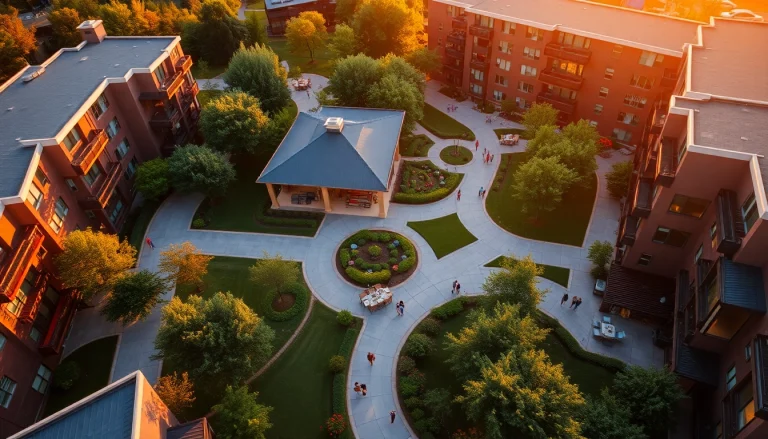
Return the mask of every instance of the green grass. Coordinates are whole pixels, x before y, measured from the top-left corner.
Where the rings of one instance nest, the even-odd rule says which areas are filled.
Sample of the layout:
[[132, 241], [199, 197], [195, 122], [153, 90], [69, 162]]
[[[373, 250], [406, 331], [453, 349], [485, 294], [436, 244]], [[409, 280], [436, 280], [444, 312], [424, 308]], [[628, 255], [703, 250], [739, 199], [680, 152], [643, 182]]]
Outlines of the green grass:
[[288, 349], [267, 371], [251, 384], [251, 389], [259, 392], [259, 402], [275, 408], [270, 415], [270, 420], [273, 426], [266, 434], [267, 438], [283, 439], [294, 438], [324, 438], [328, 435], [321, 427], [332, 414], [332, 386], [333, 376], [328, 369], [328, 360], [339, 351], [346, 329], [336, 322], [336, 313], [318, 302], [314, 306], [309, 319], [301, 333]]
[[293, 54], [290, 50], [286, 39], [281, 39], [275, 38], [270, 40], [268, 44], [279, 57], [281, 61], [287, 61], [290, 68], [299, 67], [303, 73], [312, 73], [327, 77], [330, 77], [333, 71], [333, 66], [332, 57], [327, 48], [315, 51], [314, 58], [314, 62], [310, 59], [308, 51], [297, 51]]
[[288, 108], [289, 113], [291, 114], [293, 119], [295, 119], [298, 114], [298, 107], [295, 101], [291, 100], [290, 99], [289, 103], [286, 108]]
[[446, 146], [440, 153], [440, 158], [446, 163], [452, 165], [464, 165], [470, 162], [472, 158], [473, 153], [468, 149], [459, 145], [458, 150], [458, 156], [454, 155], [453, 154], [456, 148], [455, 146]]
[[162, 202], [158, 201], [145, 201], [143, 205], [131, 212], [119, 234], [120, 240], [128, 239], [129, 243], [139, 251], [144, 241], [144, 236], [151, 220]]
[[[251, 15], [255, 15], [258, 17], [260, 22], [265, 23], [267, 22], [267, 18], [266, 13], [265, 11], [247, 11], [246, 9], [245, 14], [246, 18]], [[250, 9], [259, 9], [254, 7]], [[261, 8], [263, 9], [263, 2]]]
[[[538, 267], [543, 268], [544, 271], [541, 277], [552, 281], [566, 288], [568, 287], [570, 271], [568, 268], [543, 264], [537, 264]], [[508, 257], [501, 255], [485, 265], [485, 267], [492, 267], [496, 268], [501, 267], [501, 261]]]
[[421, 235], [427, 242], [433, 250], [438, 259], [474, 242], [478, 239], [468, 231], [461, 222], [457, 214], [455, 213], [450, 215], [425, 221], [409, 222], [406, 224]]
[[222, 90], [200, 90], [197, 96], [201, 108], [205, 108], [208, 103], [212, 100], [219, 97], [223, 92]]
[[445, 139], [453, 139], [451, 138], [461, 139], [464, 134], [467, 135], [466, 140], [475, 141], [475, 136], [470, 129], [456, 120], [429, 104], [425, 103], [423, 111], [424, 115], [420, 123], [422, 126], [436, 136]]
[[53, 386], [45, 407], [44, 416], [48, 416], [101, 389], [109, 384], [109, 377], [117, 344], [118, 336], [111, 336], [96, 340], [81, 347], [70, 354], [64, 361], [74, 361], [80, 366], [80, 377], [70, 389], [64, 391]]
[[496, 132], [497, 138], [499, 138], [503, 135], [510, 134], [519, 134], [521, 139], [526, 139], [528, 138], [524, 136], [525, 129], [511, 128], [503, 128], [499, 129], [494, 129], [495, 134]]
[[506, 230], [521, 237], [543, 241], [579, 246], [583, 244], [584, 239], [589, 223], [597, 191], [597, 177], [593, 176], [569, 189], [563, 196], [562, 202], [552, 211], [542, 213], [538, 219], [533, 221], [525, 214], [521, 210], [518, 203], [513, 199], [511, 187], [516, 169], [528, 158], [525, 153], [502, 154], [501, 160], [510, 159], [507, 172], [499, 191], [490, 190], [486, 198], [486, 206], [488, 213], [497, 224]]
[[403, 157], [427, 157], [429, 148], [435, 143], [425, 134], [420, 134], [418, 135], [402, 137], [399, 143], [400, 152]]
[[[225, 72], [228, 66], [226, 65], [219, 66], [215, 65], [209, 65], [207, 72], [202, 72], [200, 68], [199, 69], [199, 64], [196, 63], [191, 66], [191, 72], [193, 76], [196, 80], [207, 79], [213, 78], [222, 74]], [[202, 80], [201, 83], [205, 83]]]

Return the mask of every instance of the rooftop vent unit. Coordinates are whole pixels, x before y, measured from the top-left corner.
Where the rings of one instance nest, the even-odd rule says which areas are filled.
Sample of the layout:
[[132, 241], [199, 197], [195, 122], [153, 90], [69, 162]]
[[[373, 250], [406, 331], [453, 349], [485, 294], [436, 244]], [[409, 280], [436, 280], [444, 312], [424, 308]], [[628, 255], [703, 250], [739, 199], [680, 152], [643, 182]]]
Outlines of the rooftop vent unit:
[[45, 72], [45, 68], [41, 67], [35, 71], [22, 77], [22, 81], [26, 83], [30, 82]]
[[339, 117], [329, 117], [324, 124], [327, 132], [335, 132], [339, 133], [342, 132], [344, 122], [343, 118]]

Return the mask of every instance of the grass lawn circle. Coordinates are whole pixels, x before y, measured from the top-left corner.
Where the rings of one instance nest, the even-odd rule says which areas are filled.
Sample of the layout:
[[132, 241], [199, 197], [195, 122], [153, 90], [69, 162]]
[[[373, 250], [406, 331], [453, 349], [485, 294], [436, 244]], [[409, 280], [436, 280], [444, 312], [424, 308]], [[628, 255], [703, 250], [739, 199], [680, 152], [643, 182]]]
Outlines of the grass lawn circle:
[[[450, 165], [459, 166], [468, 164], [472, 161], [473, 153], [467, 147], [451, 145], [441, 149], [440, 156], [441, 160]], [[456, 153], [457, 147], [458, 149], [458, 153]]]
[[[379, 229], [363, 229], [349, 236], [341, 243], [334, 254], [335, 266], [341, 277], [350, 284], [362, 287], [368, 287], [378, 283], [392, 287], [401, 284], [411, 277], [418, 267], [418, 252], [413, 242], [403, 235], [389, 230]], [[377, 257], [371, 256], [370, 249], [375, 246], [379, 247], [381, 254]], [[384, 265], [377, 271], [373, 268], [375, 264]], [[351, 266], [342, 261], [355, 261]], [[390, 249], [396, 239], [399, 244]], [[391, 264], [392, 259], [397, 259], [397, 264]], [[384, 271], [389, 271], [389, 277], [387, 277]], [[394, 265], [398, 265], [398, 270], [393, 269]], [[364, 264], [360, 265], [360, 258]], [[408, 268], [403, 270], [403, 265]], [[403, 256], [407, 256], [404, 261]], [[366, 272], [370, 269], [371, 273]]]

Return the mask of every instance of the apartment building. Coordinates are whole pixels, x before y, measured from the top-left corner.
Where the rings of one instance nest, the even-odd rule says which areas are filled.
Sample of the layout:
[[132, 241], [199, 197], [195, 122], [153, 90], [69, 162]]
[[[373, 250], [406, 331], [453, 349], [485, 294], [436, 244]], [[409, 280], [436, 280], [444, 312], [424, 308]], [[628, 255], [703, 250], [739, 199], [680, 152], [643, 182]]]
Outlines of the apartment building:
[[[685, 49], [680, 76], [670, 100], [654, 109], [634, 162], [634, 174], [622, 214], [617, 240], [616, 264], [609, 275], [602, 310], [633, 314], [663, 300], [671, 306], [669, 315], [671, 343], [667, 364], [680, 376], [680, 382], [691, 397], [684, 426], [690, 434], [679, 437], [755, 439], [768, 437], [768, 317], [766, 313], [766, 287], [768, 264], [768, 160], [768, 83], [764, 73], [768, 68], [768, 59], [762, 55], [768, 45], [768, 24], [717, 19], [700, 28], [696, 42]], [[667, 288], [642, 288], [643, 277], [634, 285], [613, 281], [627, 271], [642, 273], [654, 280], [661, 276], [672, 281]]]
[[335, 0], [265, 0], [265, 12], [267, 17], [269, 34], [274, 35], [283, 35], [288, 21], [292, 18], [297, 17], [301, 12], [310, 11], [315, 11], [321, 13], [325, 19], [326, 26], [330, 27], [335, 25], [335, 12], [336, 4]]
[[576, 0], [509, 0], [501, 2], [486, 0], [434, 0], [429, 3], [428, 39], [430, 48], [437, 49], [443, 56], [442, 81], [465, 90], [475, 102], [490, 102], [497, 106], [505, 99], [515, 100], [520, 108], [529, 108], [533, 102], [548, 102], [559, 110], [561, 123], [588, 119], [602, 135], [630, 145], [639, 143], [644, 125], [656, 101], [668, 99], [676, 81], [684, 44], [695, 41], [698, 22], [660, 16], [640, 11]]
[[107, 37], [100, 20], [85, 21], [78, 27], [84, 41], [75, 48], [62, 49], [41, 65], [26, 67], [0, 87], [0, 270], [0, 437], [5, 437], [34, 422], [40, 411], [72, 319], [77, 301], [77, 292], [65, 287], [58, 278], [51, 259], [62, 249], [62, 239], [70, 230], [90, 228], [110, 232], [119, 231], [134, 200], [133, 180], [139, 163], [167, 153], [193, 135], [199, 112], [196, 83], [190, 74], [191, 58], [182, 52], [179, 37]]

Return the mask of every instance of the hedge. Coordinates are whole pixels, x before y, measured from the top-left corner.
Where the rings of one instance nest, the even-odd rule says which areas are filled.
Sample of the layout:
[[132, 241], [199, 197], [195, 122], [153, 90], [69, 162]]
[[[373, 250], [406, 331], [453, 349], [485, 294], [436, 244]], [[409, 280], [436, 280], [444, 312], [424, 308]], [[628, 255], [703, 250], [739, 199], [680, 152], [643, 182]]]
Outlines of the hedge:
[[424, 193], [408, 193], [398, 190], [392, 197], [391, 201], [406, 204], [425, 204], [435, 202], [444, 198], [451, 194], [460, 184], [465, 174], [451, 173], [437, 167], [430, 161], [422, 161], [418, 164], [425, 164], [435, 170], [439, 170], [446, 174], [445, 182], [445, 186], [439, 188], [430, 192]]
[[370, 284], [385, 283], [391, 278], [391, 273], [388, 269], [370, 273], [361, 271], [351, 266], [345, 268], [346, 274], [353, 280], [361, 284]]
[[435, 308], [430, 312], [430, 316], [441, 320], [445, 320], [462, 312], [467, 305], [474, 304], [477, 300], [474, 298], [464, 296], [460, 296], [442, 305]]
[[[348, 423], [346, 399], [347, 386], [346, 385], [346, 373], [337, 373], [334, 377], [332, 389], [332, 405], [334, 414], [341, 414]], [[351, 354], [360, 331], [357, 329], [350, 328], [346, 330], [345, 335], [339, 348], [338, 355], [345, 357], [349, 361]], [[348, 425], [341, 437], [342, 438], [347, 438], [351, 437], [350, 429]]]
[[[386, 283], [391, 277], [390, 266], [398, 264], [398, 272], [404, 272], [409, 270], [416, 264], [416, 255], [415, 248], [411, 242], [403, 236], [395, 233], [366, 230], [361, 230], [352, 235], [343, 242], [339, 251], [339, 258], [346, 273], [353, 281], [363, 285], [370, 285], [380, 283]], [[378, 242], [387, 244], [394, 240], [398, 240], [403, 253], [408, 257], [404, 260], [390, 257], [387, 261], [373, 264], [365, 262], [361, 257], [354, 258], [355, 265], [349, 267], [348, 263], [358, 250], [350, 250], [349, 247], [360, 242]], [[368, 268], [374, 272], [368, 273]], [[385, 247], [389, 248], [393, 243]]]
[[282, 311], [277, 311], [273, 309], [272, 304], [277, 295], [277, 291], [275, 290], [269, 292], [264, 295], [264, 306], [266, 317], [270, 320], [278, 322], [287, 321], [295, 317], [306, 308], [310, 298], [310, 293], [307, 287], [301, 283], [297, 282], [288, 287], [287, 291], [283, 294], [292, 294], [295, 298], [294, 304], [286, 310]]

